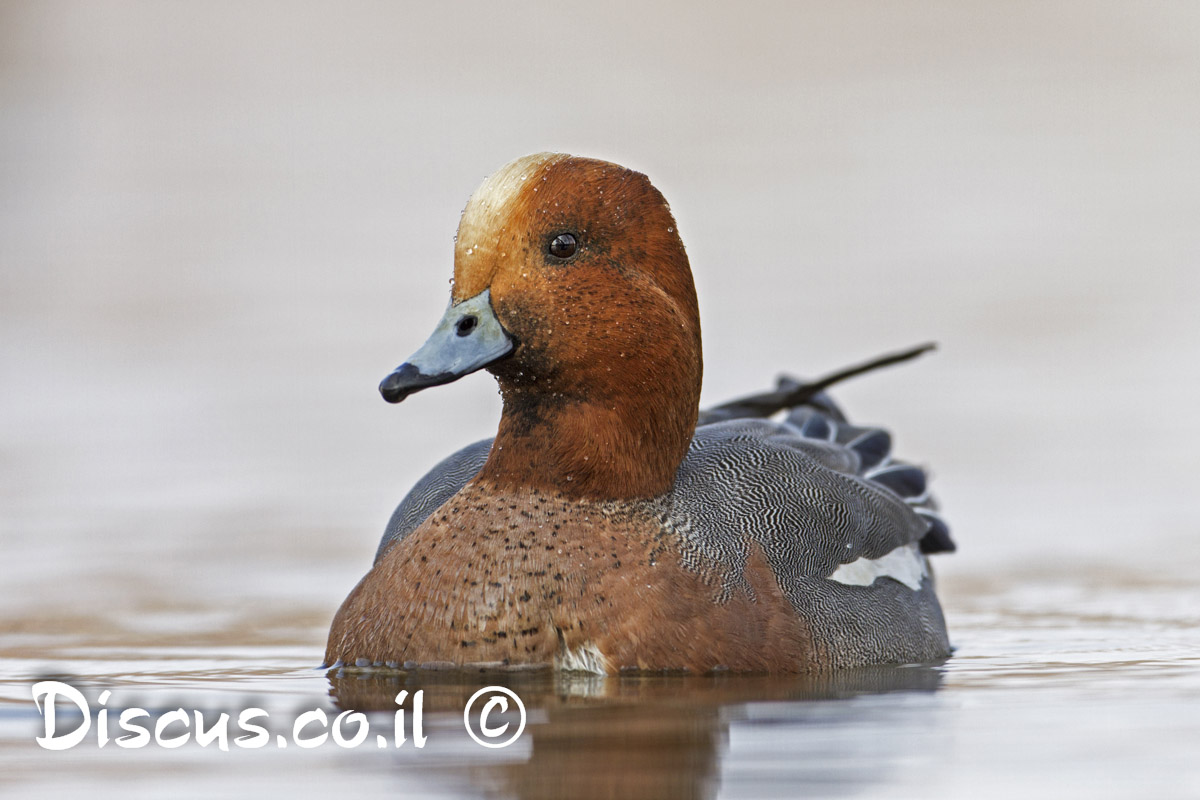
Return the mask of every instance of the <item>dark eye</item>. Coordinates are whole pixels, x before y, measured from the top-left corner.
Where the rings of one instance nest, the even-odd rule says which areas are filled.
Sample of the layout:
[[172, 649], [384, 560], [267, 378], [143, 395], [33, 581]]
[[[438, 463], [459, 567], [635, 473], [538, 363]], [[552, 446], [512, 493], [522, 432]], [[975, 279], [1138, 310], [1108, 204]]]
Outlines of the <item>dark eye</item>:
[[577, 249], [577, 241], [575, 236], [570, 233], [560, 233], [549, 244], [548, 252], [553, 256], [560, 259], [567, 259], [574, 255]]

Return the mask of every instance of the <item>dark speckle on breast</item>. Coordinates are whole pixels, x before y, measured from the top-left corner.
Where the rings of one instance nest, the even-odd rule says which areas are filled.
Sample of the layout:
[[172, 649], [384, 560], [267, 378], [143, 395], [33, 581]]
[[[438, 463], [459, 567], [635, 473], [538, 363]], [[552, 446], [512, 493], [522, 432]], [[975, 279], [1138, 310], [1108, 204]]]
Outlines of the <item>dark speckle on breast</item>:
[[[672, 539], [656, 501], [581, 503], [568, 517], [571, 524], [547, 525], [548, 507], [536, 508], [531, 494], [488, 506], [501, 509], [496, 519], [480, 520], [477, 499], [492, 489], [468, 484], [447, 514], [436, 515], [386, 553], [345, 603], [335, 626], [341, 636], [332, 646], [351, 664], [356, 659], [467, 663], [512, 658], [518, 639], [522, 662], [552, 663], [562, 649], [593, 647], [616, 664], [635, 664], [644, 669], [691, 669], [703, 673], [720, 662], [744, 669], [794, 669], [814, 658], [811, 639], [773, 583], [769, 569], [759, 578], [773, 584], [758, 591], [758, 599], [738, 595], [719, 604], [720, 578], [684, 565], [678, 552], [665, 545]], [[515, 536], [526, 549], [519, 569], [504, 550]], [[513, 534], [504, 523], [509, 515], [536, 522]], [[410, 553], [436, 551], [437, 568], [432, 571]], [[497, 566], [495, 578], [481, 581], [488, 564]], [[560, 514], [566, 514], [573, 501], [553, 502]], [[760, 647], [766, 635], [777, 645], [771, 653]], [[428, 597], [444, 598], [435, 607], [427, 604]]]

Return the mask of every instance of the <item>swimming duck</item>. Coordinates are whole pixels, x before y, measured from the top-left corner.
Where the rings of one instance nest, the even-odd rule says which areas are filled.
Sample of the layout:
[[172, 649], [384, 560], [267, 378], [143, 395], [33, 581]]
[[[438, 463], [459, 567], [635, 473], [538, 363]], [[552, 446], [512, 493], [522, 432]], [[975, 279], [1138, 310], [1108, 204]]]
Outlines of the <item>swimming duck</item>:
[[380, 384], [387, 402], [486, 368], [498, 381], [504, 407], [497, 435], [452, 454], [424, 476], [395, 510], [370, 570], [342, 604], [329, 631], [326, 665], [405, 668], [544, 667], [612, 674], [628, 670], [810, 672], [874, 664], [924, 662], [945, 658], [951, 649], [926, 554], [954, 549], [945, 524], [935, 512], [922, 469], [893, 460], [886, 430], [851, 426], [825, 393], [785, 378], [774, 391], [700, 413], [702, 358], [698, 306], [688, 259], [667, 202], [646, 176], [613, 163], [544, 152], [515, 160], [494, 173], [471, 195], [458, 227], [450, 305], [427, 342]]

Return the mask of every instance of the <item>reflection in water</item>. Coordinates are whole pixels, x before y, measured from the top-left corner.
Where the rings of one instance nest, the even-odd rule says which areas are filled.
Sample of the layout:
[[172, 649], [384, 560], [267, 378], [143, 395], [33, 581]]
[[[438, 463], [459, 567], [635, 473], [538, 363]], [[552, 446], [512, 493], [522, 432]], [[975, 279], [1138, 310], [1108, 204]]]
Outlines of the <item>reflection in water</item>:
[[[524, 701], [530, 720], [523, 737], [529, 750], [525, 760], [468, 764], [474, 783], [519, 798], [605, 797], [713, 798], [722, 782], [722, 763], [729, 750], [731, 726], [748, 723], [761, 735], [773, 736], [771, 729], [781, 722], [791, 726], [826, 725], [825, 714], [807, 715], [824, 701], [895, 692], [934, 692], [943, 681], [940, 668], [929, 666], [871, 668], [818, 676], [638, 676], [606, 677], [556, 674], [548, 671], [532, 673], [471, 673], [332, 670], [328, 675], [336, 704], [343, 709], [395, 712], [398, 692], [423, 690], [426, 715], [460, 715], [470, 696], [482, 686], [497, 685], [512, 689]], [[858, 744], [871, 751], [856, 754], [840, 742], [838, 759], [827, 762], [819, 750], [795, 752], [790, 757], [808, 762], [803, 771], [809, 787], [851, 793], [886, 777], [888, 762], [909, 755], [921, 745], [903, 736], [858, 738]], [[485, 754], [474, 744], [464, 749], [458, 767]], [[921, 713], [922, 705], [905, 713]]]

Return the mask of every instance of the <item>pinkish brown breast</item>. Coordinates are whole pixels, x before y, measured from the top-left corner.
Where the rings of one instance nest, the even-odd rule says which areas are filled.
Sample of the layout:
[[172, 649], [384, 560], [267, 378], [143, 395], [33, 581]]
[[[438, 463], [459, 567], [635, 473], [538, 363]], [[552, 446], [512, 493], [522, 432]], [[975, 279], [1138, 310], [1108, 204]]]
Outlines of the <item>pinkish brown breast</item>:
[[788, 603], [758, 546], [750, 544], [743, 586], [722, 598], [717, 570], [683, 567], [678, 538], [653, 501], [591, 503], [533, 490], [501, 491], [473, 481], [412, 533], [391, 547], [343, 603], [331, 627], [326, 664], [548, 665], [612, 673], [623, 669], [707, 671], [722, 667], [740, 671], [813, 671], [827, 660], [816, 648], [810, 631]]

